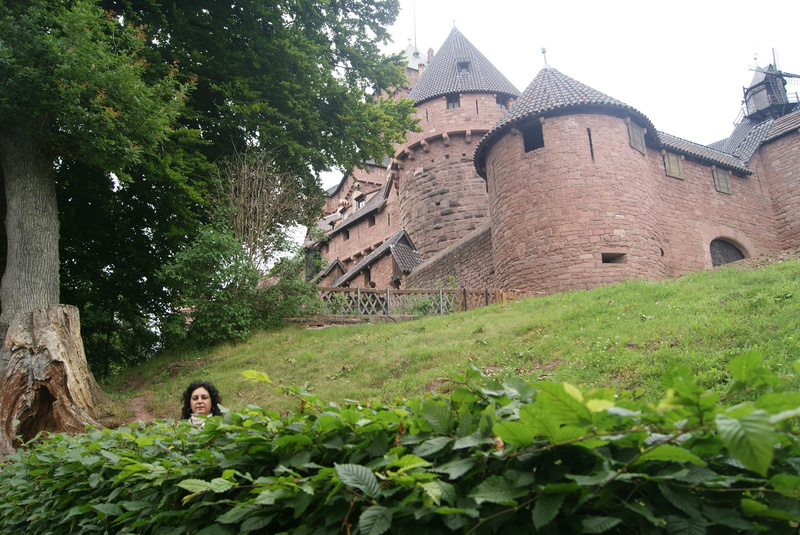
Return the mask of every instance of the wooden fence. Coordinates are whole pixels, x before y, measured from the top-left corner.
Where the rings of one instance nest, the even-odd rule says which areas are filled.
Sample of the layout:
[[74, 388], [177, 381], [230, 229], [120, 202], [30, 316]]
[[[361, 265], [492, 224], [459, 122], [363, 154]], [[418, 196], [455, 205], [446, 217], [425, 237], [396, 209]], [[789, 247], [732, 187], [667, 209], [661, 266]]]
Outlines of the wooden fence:
[[392, 289], [319, 287], [319, 297], [323, 305], [323, 313], [337, 315], [439, 315], [469, 310], [495, 303], [504, 303], [512, 300], [512, 292], [502, 290], [490, 291], [486, 289], [480, 291], [463, 289], [406, 290]]

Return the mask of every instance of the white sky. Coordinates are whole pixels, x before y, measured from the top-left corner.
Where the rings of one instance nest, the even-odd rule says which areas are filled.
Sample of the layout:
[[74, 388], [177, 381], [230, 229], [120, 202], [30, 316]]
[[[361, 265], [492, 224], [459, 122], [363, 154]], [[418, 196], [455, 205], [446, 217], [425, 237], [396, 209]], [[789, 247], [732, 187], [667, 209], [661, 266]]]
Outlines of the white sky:
[[[742, 87], [749, 84], [754, 74], [748, 68], [757, 64], [763, 68], [772, 62], [772, 48], [776, 49], [780, 69], [800, 75], [800, 0], [676, 0], [657, 2], [625, 0], [590, 1], [584, 0], [401, 0], [401, 13], [391, 31], [395, 41], [386, 52], [401, 52], [411, 39], [423, 54], [431, 47], [437, 52], [454, 25], [522, 92], [545, 64], [540, 49], [547, 48], [547, 62], [564, 74], [633, 107], [648, 117], [657, 129], [697, 143], [706, 144], [728, 137], [741, 107]], [[342, 177], [340, 172], [324, 179], [324, 188], [335, 184]], [[786, 90], [800, 93], [800, 79]]]

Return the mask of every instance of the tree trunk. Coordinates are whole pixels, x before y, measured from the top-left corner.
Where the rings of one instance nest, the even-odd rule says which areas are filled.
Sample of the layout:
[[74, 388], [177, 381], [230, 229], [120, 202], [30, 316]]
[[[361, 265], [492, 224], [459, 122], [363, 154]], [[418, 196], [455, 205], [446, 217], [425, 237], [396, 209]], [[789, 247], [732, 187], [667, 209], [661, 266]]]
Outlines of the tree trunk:
[[8, 326], [17, 313], [30, 311], [35, 308], [59, 302], [59, 223], [53, 161], [36, 135], [0, 130], [0, 162], [5, 182], [6, 212], [5, 224], [7, 241], [6, 263], [0, 286], [0, 326]]
[[16, 436], [21, 436], [23, 442], [32, 439], [41, 431], [49, 433], [82, 433], [86, 426], [102, 427], [95, 419], [94, 408], [104, 396], [88, 367], [80, 334], [80, 322], [78, 308], [67, 305], [49, 305], [16, 316], [10, 325], [0, 357], [0, 453], [9, 453], [21, 445]]

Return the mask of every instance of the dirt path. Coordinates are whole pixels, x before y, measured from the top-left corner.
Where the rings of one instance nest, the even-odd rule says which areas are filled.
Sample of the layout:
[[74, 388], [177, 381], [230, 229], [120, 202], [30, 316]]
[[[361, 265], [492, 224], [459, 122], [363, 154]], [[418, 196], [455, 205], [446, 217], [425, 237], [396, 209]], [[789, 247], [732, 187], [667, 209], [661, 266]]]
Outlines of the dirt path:
[[147, 407], [153, 396], [152, 394], [143, 394], [130, 399], [126, 403], [126, 408], [134, 414], [128, 420], [126, 424], [134, 423], [139, 421], [145, 424], [152, 422], [155, 418]]

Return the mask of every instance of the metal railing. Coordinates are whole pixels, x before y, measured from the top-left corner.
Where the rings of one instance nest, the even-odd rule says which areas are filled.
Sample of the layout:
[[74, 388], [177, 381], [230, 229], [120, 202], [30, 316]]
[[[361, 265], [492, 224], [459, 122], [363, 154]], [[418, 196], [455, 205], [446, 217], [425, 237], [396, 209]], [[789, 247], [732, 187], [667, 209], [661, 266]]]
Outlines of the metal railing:
[[318, 293], [323, 306], [323, 313], [337, 315], [440, 315], [469, 310], [496, 303], [504, 303], [511, 300], [514, 293], [502, 290], [490, 290], [444, 289], [412, 290], [360, 288], [320, 287]]

